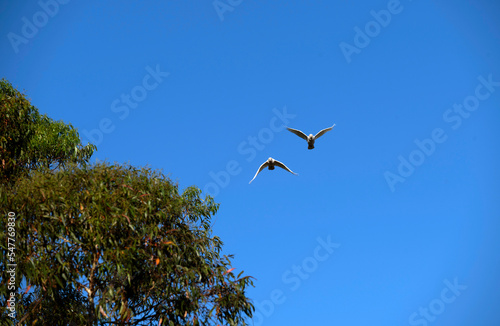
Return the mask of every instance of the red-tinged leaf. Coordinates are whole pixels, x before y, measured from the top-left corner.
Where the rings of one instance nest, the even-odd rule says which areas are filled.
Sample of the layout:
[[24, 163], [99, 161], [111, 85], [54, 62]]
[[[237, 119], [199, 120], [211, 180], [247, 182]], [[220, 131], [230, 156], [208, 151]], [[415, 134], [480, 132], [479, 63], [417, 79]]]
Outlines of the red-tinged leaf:
[[125, 217], [126, 217], [126, 218], [129, 223], [130, 225], [131, 223], [131, 222], [128, 216], [127, 216], [123, 214], [121, 215]]
[[109, 318], [108, 316], [104, 311], [102, 307], [103, 306], [99, 306], [100, 313], [104, 316], [104, 317]]
[[158, 258], [156, 258], [156, 265], [158, 265], [160, 261], [160, 259]]
[[233, 271], [235, 268], [232, 268], [228, 270], [222, 275], [225, 275]]

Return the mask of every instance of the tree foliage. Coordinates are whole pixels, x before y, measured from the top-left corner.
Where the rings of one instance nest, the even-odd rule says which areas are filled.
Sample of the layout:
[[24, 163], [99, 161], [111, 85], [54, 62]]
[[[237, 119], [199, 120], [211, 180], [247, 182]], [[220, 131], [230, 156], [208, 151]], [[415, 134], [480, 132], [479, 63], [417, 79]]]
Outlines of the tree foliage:
[[[220, 206], [209, 196], [201, 199], [201, 191], [195, 187], [189, 187], [181, 192], [176, 184], [159, 172], [144, 168], [103, 163], [92, 165], [86, 164], [94, 148], [81, 146], [77, 132], [70, 126], [44, 118], [15, 90], [13, 95], [1, 95], [11, 104], [5, 105], [3, 99], [1, 122], [19, 128], [14, 133], [3, 128], [0, 136], [3, 165], [0, 189], [0, 230], [7, 230], [7, 214], [11, 211], [16, 213], [16, 286], [18, 295], [16, 322], [25, 325], [240, 325], [245, 325], [246, 318], [252, 316], [253, 306], [245, 294], [246, 289], [253, 284], [250, 276], [234, 275], [229, 256], [222, 255], [222, 241], [211, 233], [211, 220]], [[0, 231], [0, 297], [6, 300], [8, 279], [5, 275], [7, 246], [7, 234]], [[7, 315], [6, 304], [0, 306], [0, 318], [4, 321], [12, 321]], [[25, 112], [12, 118], [13, 111], [7, 107], [16, 106]], [[54, 137], [49, 140], [39, 139], [39, 135]], [[3, 80], [2, 87], [9, 89], [8, 84]], [[29, 132], [24, 138], [19, 130]]]
[[2, 206], [17, 208], [17, 243], [18, 269], [26, 279], [28, 285], [37, 287], [45, 297], [54, 298], [58, 290], [70, 285], [74, 288], [85, 291], [89, 308], [82, 319], [99, 320], [101, 325], [119, 320], [125, 324], [149, 323], [162, 319], [166, 325], [208, 324], [213, 316], [221, 322], [234, 325], [243, 323], [242, 312], [250, 316], [252, 307], [244, 292], [251, 281], [249, 277], [236, 277], [232, 272], [225, 274], [230, 268], [229, 257], [220, 256], [222, 241], [211, 233], [210, 222], [219, 207], [210, 197], [201, 200], [199, 188], [190, 187], [180, 194], [176, 185], [162, 175], [149, 170], [115, 165], [100, 164], [91, 167], [67, 169], [55, 172], [39, 171], [15, 184], [17, 190], [2, 194]]
[[86, 164], [97, 147], [91, 144], [85, 146], [81, 144], [77, 130], [70, 124], [66, 124], [61, 121], [55, 121], [44, 115], [40, 114], [37, 108], [31, 105], [26, 96], [17, 90], [3, 78], [0, 82], [0, 183], [14, 182], [16, 177], [27, 173], [32, 170], [42, 167], [56, 168], [73, 163]]

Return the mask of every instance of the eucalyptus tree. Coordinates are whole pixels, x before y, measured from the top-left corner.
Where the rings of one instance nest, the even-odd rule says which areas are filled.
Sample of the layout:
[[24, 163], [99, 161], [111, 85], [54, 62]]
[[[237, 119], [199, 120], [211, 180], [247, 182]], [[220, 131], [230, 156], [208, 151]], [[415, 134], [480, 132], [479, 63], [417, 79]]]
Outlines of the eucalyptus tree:
[[[202, 199], [200, 190], [193, 186], [181, 191], [177, 184], [158, 171], [119, 164], [87, 164], [96, 147], [92, 145], [82, 146], [75, 128], [62, 122], [56, 122], [38, 112], [24, 96], [3, 79], [1, 83], [0, 142], [0, 212], [0, 230], [15, 230], [15, 250], [8, 247], [9, 232], [0, 232], [0, 295], [5, 301], [10, 298], [8, 264], [15, 261], [15, 315], [6, 303], [0, 306], [0, 319], [8, 324], [39, 325], [244, 325], [255, 309], [245, 292], [253, 285], [251, 277], [233, 273], [230, 256], [222, 255], [222, 240], [212, 233], [211, 222], [219, 207], [209, 195]], [[15, 216], [13, 223], [7, 216]]]

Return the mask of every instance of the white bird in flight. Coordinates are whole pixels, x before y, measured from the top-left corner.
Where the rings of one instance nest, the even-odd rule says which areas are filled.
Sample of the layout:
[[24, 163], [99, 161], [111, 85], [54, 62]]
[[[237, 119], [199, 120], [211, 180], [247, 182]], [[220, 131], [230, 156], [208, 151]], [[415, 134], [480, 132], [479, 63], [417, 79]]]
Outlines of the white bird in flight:
[[327, 132], [331, 130], [332, 130], [335, 125], [335, 123], [332, 127], [326, 128], [322, 130], [315, 135], [309, 134], [309, 136], [308, 136], [301, 131], [296, 129], [291, 128], [287, 128], [289, 131], [306, 140], [308, 144], [308, 149], [314, 149], [314, 144], [316, 139], [320, 137]]
[[270, 157], [269, 157], [267, 161], [262, 164], [259, 168], [257, 172], [253, 178], [249, 183], [250, 184], [262, 170], [266, 167], [268, 167], [269, 170], [274, 170], [276, 165], [277, 166], [280, 167], [295, 175], [299, 175], [296, 173], [295, 173], [289, 169], [286, 165]]

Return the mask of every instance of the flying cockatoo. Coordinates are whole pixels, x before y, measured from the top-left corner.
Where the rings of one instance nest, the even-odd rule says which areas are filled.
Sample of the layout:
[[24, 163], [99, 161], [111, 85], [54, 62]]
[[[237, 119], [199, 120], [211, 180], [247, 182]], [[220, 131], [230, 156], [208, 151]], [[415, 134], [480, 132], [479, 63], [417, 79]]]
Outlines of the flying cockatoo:
[[280, 167], [295, 175], [299, 175], [296, 173], [295, 173], [289, 169], [286, 165], [270, 157], [269, 157], [267, 161], [262, 164], [259, 168], [257, 172], [253, 178], [249, 183], [249, 185], [264, 168], [268, 167], [269, 170], [274, 170], [276, 165], [277, 166]]
[[308, 149], [314, 149], [314, 144], [316, 139], [320, 137], [327, 132], [331, 130], [332, 130], [335, 125], [335, 123], [333, 126], [322, 130], [315, 135], [309, 134], [309, 136], [308, 136], [301, 131], [296, 129], [291, 128], [287, 128], [289, 131], [306, 140], [308, 144]]

